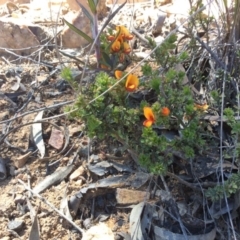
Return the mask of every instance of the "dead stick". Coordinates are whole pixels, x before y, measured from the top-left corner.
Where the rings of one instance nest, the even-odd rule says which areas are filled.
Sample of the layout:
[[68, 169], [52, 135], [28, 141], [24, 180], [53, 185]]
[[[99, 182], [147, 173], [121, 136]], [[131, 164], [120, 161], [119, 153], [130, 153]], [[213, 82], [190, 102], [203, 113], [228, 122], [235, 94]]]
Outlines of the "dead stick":
[[181, 178], [170, 172], [167, 172], [166, 175], [173, 178], [177, 180], [181, 183], [189, 187], [190, 188], [191, 188], [196, 191], [201, 192], [202, 192], [202, 189], [197, 187], [190, 183], [186, 181]]
[[47, 205], [56, 212], [67, 221], [76, 229], [83, 235], [84, 233], [85, 235], [85, 230], [82, 229], [76, 225], [73, 221], [68, 218], [60, 211], [56, 208], [49, 202], [43, 197], [40, 194], [36, 193], [23, 182], [22, 180], [18, 179], [18, 183], [19, 182], [23, 185], [25, 189], [31, 192], [34, 196], [38, 197], [41, 201]]

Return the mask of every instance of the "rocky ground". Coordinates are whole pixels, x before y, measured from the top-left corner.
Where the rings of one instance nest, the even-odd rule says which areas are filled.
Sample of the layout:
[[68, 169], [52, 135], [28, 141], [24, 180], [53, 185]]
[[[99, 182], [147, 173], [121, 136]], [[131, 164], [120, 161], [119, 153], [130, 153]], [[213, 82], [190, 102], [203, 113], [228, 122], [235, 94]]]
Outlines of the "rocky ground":
[[[69, 120], [64, 113], [64, 107], [75, 101], [75, 94], [70, 85], [61, 77], [60, 70], [63, 65], [71, 67], [76, 81], [80, 82], [81, 74], [78, 59], [85, 61], [84, 52], [85, 41], [63, 25], [63, 17], [91, 36], [90, 25], [75, 1], [39, 1], [0, 1], [0, 91], [0, 188], [2, 193], [0, 200], [0, 239], [14, 239], [144, 239], [134, 236], [135, 232], [145, 239], [159, 239], [163, 236], [167, 236], [171, 239], [184, 239], [184, 235], [173, 233], [174, 223], [171, 229], [157, 227], [165, 207], [156, 203], [160, 201], [178, 208], [180, 216], [185, 216], [187, 221], [186, 213], [191, 215], [189, 226], [192, 235], [196, 234], [196, 239], [215, 239], [217, 229], [212, 222], [200, 221], [198, 217], [202, 198], [199, 192], [186, 191], [187, 187], [175, 176], [168, 176], [167, 181], [168, 187], [172, 189], [177, 205], [160, 185], [159, 180], [138, 168], [135, 163], [133, 154], [122, 150], [122, 145], [117, 142], [107, 142], [100, 145], [93, 139], [83, 136], [83, 122], [75, 120]], [[144, 59], [150, 51], [145, 43], [145, 36], [153, 36], [157, 42], [162, 41], [167, 34], [186, 21], [188, 14], [188, 1], [181, 1], [186, 7], [179, 6], [179, 1], [145, 1], [129, 2], [113, 19], [112, 24], [120, 24], [129, 27], [136, 36], [132, 42], [134, 58]], [[108, 17], [108, 14], [118, 7], [110, 1], [106, 3], [100, 1], [100, 27]], [[201, 178], [211, 174], [216, 163], [210, 162]], [[150, 221], [154, 227], [154, 231], [148, 232]], [[186, 198], [192, 204], [190, 212]], [[41, 196], [31, 194], [29, 188]], [[139, 74], [138, 67], [134, 73]], [[224, 168], [230, 167], [225, 163]], [[40, 123], [31, 124], [35, 121]]]

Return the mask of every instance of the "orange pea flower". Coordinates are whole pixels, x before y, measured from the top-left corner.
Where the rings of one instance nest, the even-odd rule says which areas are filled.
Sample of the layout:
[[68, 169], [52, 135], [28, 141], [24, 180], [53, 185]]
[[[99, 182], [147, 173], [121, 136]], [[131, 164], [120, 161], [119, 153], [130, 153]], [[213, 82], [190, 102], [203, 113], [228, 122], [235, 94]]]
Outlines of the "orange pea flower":
[[120, 51], [121, 47], [121, 45], [120, 41], [116, 40], [115, 40], [112, 45], [111, 48], [111, 49], [113, 52], [117, 52]]
[[163, 107], [161, 110], [161, 115], [165, 117], [169, 116], [170, 112], [169, 108], [167, 107]]
[[119, 70], [116, 70], [115, 73], [115, 77], [118, 79], [122, 78], [123, 72]]
[[129, 54], [131, 51], [131, 49], [128, 43], [126, 42], [124, 42], [123, 45], [123, 51], [125, 54]]
[[125, 85], [125, 89], [129, 92], [132, 92], [136, 90], [139, 84], [139, 80], [138, 77], [132, 74], [129, 74], [126, 81]]
[[133, 39], [133, 35], [131, 35], [126, 27], [122, 26], [116, 26], [116, 30], [119, 32], [120, 30], [120, 34], [125, 40], [129, 40]]
[[144, 126], [146, 127], [150, 127], [156, 120], [152, 110], [150, 107], [144, 107], [143, 112], [144, 110], [144, 115], [146, 119], [143, 123]]

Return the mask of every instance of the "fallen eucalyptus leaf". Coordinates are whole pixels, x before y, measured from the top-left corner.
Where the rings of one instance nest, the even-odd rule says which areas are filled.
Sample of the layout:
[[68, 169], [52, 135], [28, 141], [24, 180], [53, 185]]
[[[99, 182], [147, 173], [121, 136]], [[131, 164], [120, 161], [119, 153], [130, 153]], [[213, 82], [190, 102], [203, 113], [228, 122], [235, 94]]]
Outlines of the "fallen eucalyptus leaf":
[[67, 191], [67, 186], [66, 189], [64, 193], [64, 195], [61, 201], [60, 206], [60, 211], [66, 216], [67, 216], [68, 219], [73, 220], [72, 216], [69, 209], [68, 202], [68, 198], [66, 193]]
[[88, 165], [88, 169], [92, 172], [99, 176], [102, 176], [109, 172], [110, 168], [115, 168], [117, 171], [122, 172], [132, 172], [132, 169], [126, 165], [121, 164], [119, 163], [108, 161], [102, 161], [95, 164], [96, 165], [90, 164]]
[[37, 210], [34, 216], [32, 225], [29, 236], [29, 240], [38, 240], [42, 239], [40, 237], [40, 231], [38, 219], [37, 214], [38, 210]]
[[134, 240], [144, 240], [143, 234], [141, 226], [141, 215], [143, 211], [145, 204], [146, 203], [142, 202], [133, 207], [133, 208], [130, 215], [130, 225], [131, 239]]
[[[154, 226], [154, 230], [155, 238], [153, 239], [160, 240], [184, 240], [186, 239], [184, 235], [182, 234], [174, 233], [164, 228], [161, 228], [157, 226]], [[196, 235], [188, 235], [187, 238], [189, 240], [214, 240], [216, 236], [216, 228], [214, 228], [208, 233]]]
[[46, 189], [55, 184], [60, 182], [68, 176], [72, 171], [74, 167], [74, 165], [70, 165], [68, 166], [62, 167], [61, 169], [48, 176], [41, 182], [34, 187], [33, 190], [36, 193], [40, 193], [44, 191]]
[[[36, 123], [32, 125], [32, 132], [34, 141], [40, 153], [42, 159], [45, 155], [45, 147], [42, 135], [42, 123]], [[37, 115], [34, 120], [34, 122], [42, 119], [43, 113], [43, 111], [40, 111]]]

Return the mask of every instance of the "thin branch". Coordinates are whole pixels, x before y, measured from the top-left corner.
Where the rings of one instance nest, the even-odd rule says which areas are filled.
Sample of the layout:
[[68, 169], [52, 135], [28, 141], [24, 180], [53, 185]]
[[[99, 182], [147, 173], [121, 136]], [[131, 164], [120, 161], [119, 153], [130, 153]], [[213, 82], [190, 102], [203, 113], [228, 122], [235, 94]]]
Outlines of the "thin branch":
[[223, 70], [227, 69], [224, 63], [220, 61], [220, 60], [215, 53], [211, 50], [209, 46], [207, 45], [196, 35], [194, 38], [202, 45], [202, 47], [206, 49], [214, 60], [215, 60], [216, 63], [220, 65], [220, 66]]
[[58, 125], [54, 123], [48, 122], [46, 122], [46, 120], [41, 119], [43, 120], [33, 121], [35, 122], [29, 122], [24, 124], [18, 125], [20, 126], [15, 127], [6, 133], [0, 140], [0, 144], [2, 144], [6, 137], [10, 134], [18, 129], [23, 127], [26, 126], [31, 125], [37, 123], [45, 123], [53, 125], [55, 128], [61, 131], [62, 131], [61, 127]]
[[[63, 102], [61, 103], [55, 104], [51, 106], [44, 107], [29, 111], [15, 117], [5, 120], [1, 121], [0, 124], [7, 123], [12, 121], [23, 117], [27, 115], [31, 114], [35, 112], [50, 110], [51, 109], [60, 107], [66, 105], [70, 104], [74, 102], [74, 100], [70, 100], [70, 101]], [[44, 120], [48, 120], [56, 118], [56, 117], [66, 115], [66, 114], [60, 114], [58, 115], [57, 115], [53, 117], [47, 118], [42, 119]], [[67, 115], [69, 113], [72, 111], [68, 112], [67, 111]], [[75, 108], [74, 110], [76, 110]]]
[[175, 179], [181, 183], [182, 184], [196, 191], [201, 192], [203, 191], [201, 189], [186, 181], [181, 178], [170, 172], [167, 172], [166, 175]]
[[67, 221], [77, 230], [83, 235], [85, 234], [85, 230], [76, 225], [73, 221], [68, 218], [60, 211], [43, 197], [39, 194], [35, 192], [25, 184], [22, 180], [18, 179], [18, 182], [22, 184], [26, 190], [30, 191], [31, 193], [39, 199], [53, 210], [56, 212], [63, 218]]

